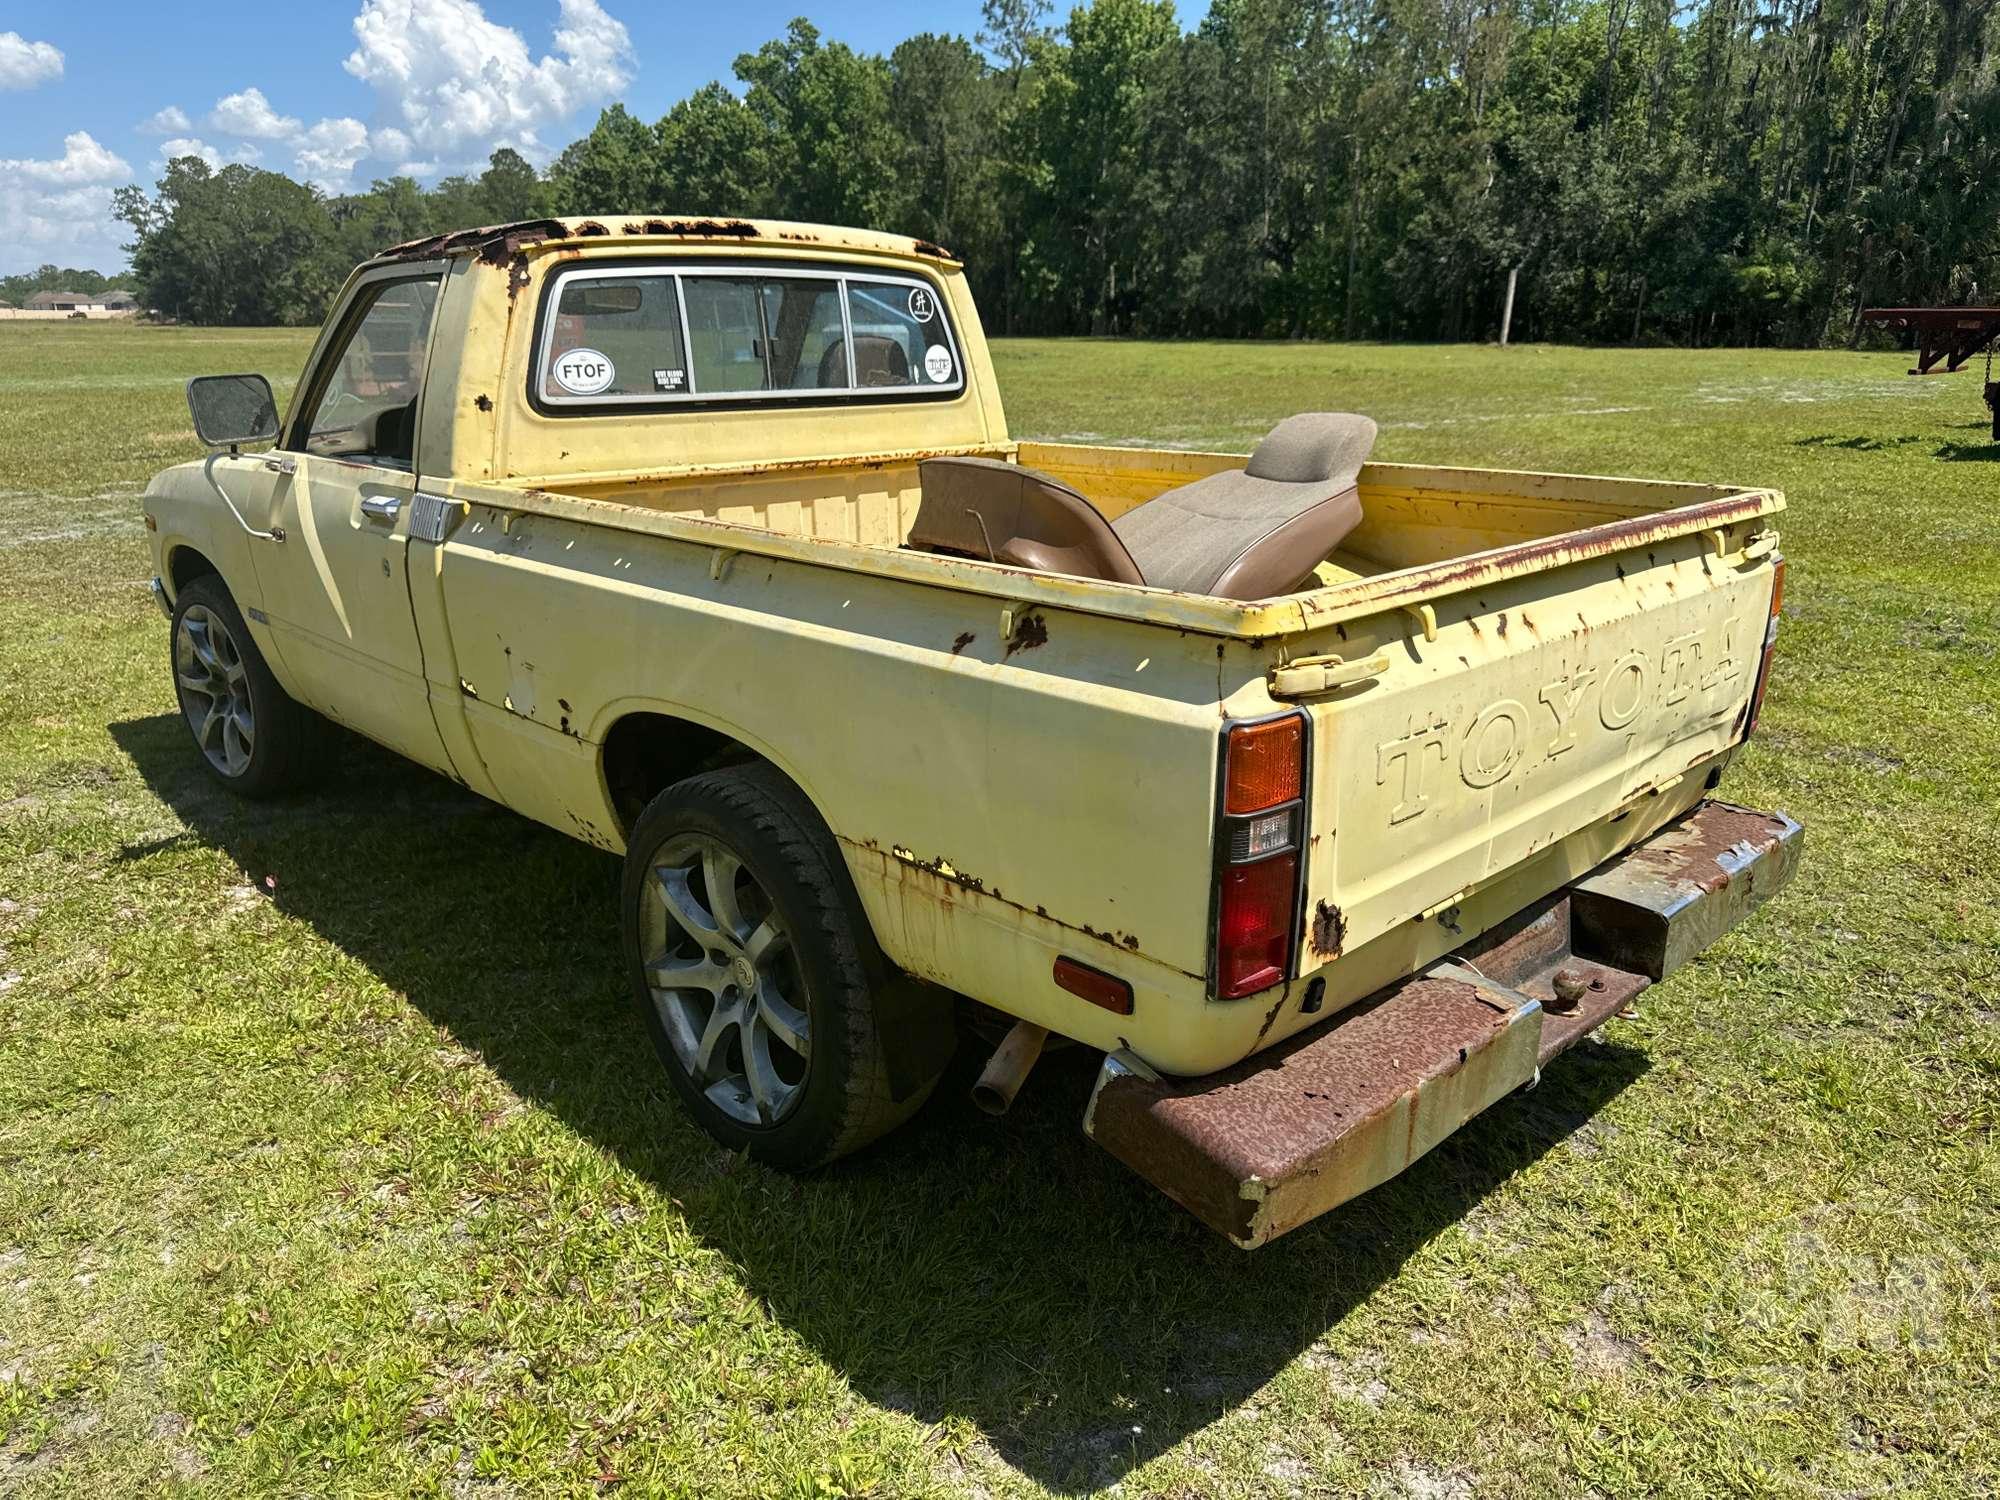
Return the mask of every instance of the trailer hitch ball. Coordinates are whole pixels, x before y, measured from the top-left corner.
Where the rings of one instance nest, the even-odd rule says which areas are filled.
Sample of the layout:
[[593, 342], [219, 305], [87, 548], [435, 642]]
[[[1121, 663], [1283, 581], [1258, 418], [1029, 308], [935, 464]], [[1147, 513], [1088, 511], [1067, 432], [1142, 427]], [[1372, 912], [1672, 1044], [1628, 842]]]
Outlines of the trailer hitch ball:
[[1573, 967], [1564, 967], [1557, 970], [1553, 977], [1552, 983], [1555, 999], [1554, 1009], [1561, 1011], [1572, 1010], [1591, 988], [1589, 977], [1581, 970]]

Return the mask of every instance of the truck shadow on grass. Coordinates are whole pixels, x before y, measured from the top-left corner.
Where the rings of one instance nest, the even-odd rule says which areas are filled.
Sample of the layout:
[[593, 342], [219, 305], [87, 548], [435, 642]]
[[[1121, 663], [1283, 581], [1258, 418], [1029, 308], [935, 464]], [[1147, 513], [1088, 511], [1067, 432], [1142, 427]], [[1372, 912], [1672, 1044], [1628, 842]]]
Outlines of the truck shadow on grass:
[[[868, 1400], [929, 1423], [970, 1422], [1000, 1459], [1053, 1490], [1099, 1488], [1240, 1408], [1303, 1352], [1319, 1378], [1367, 1405], [1387, 1399], [1366, 1358], [1337, 1353], [1339, 1324], [1441, 1233], [1486, 1234], [1482, 1203], [1496, 1187], [1569, 1137], [1647, 1068], [1643, 1053], [1621, 1045], [1588, 1046], [1560, 1061], [1534, 1092], [1510, 1098], [1392, 1182], [1254, 1255], [1228, 1246], [1093, 1145], [1079, 1131], [1096, 1057], [1076, 1048], [1048, 1056], [1004, 1121], [987, 1120], [966, 1099], [981, 1058], [965, 1046], [929, 1106], [905, 1129], [859, 1157], [799, 1180], [728, 1157], [691, 1126], [667, 1089], [626, 991], [618, 957], [617, 862], [367, 745], [343, 745], [329, 783], [300, 799], [251, 807], [216, 788], [196, 762], [181, 721], [166, 715], [111, 725], [111, 732], [155, 794], [185, 821], [194, 839], [225, 852], [255, 885], [479, 1055], [528, 1102], [552, 1113], [674, 1202], [695, 1234], [735, 1262], [748, 1291]], [[122, 857], [143, 860], [161, 846], [139, 845]]]

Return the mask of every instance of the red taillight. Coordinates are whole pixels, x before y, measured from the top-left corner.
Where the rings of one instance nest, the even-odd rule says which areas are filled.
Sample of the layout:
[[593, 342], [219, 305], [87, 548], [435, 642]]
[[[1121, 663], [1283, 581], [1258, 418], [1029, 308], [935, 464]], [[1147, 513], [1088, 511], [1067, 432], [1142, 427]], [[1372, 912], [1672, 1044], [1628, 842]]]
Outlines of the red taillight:
[[1053, 977], [1061, 988], [1109, 1011], [1127, 1016], [1133, 1012], [1133, 996], [1131, 986], [1127, 981], [1092, 968], [1066, 956], [1058, 956], [1054, 962]]
[[1303, 714], [1292, 713], [1259, 722], [1228, 726], [1222, 741], [1223, 760], [1215, 845], [1216, 909], [1212, 971], [1217, 999], [1234, 999], [1266, 989], [1287, 977], [1296, 943], [1296, 915], [1304, 812], [1306, 724]]
[[1284, 979], [1290, 955], [1296, 899], [1297, 854], [1290, 853], [1249, 865], [1226, 866], [1221, 870], [1216, 942], [1216, 982], [1218, 998], [1233, 999], [1265, 989]]
[[1756, 729], [1767, 687], [1786, 581], [1786, 561], [1781, 555], [1774, 558], [1774, 578], [1769, 615], [1763, 643], [1762, 653], [1744, 732], [1746, 739]]
[[1227, 737], [1224, 812], [1230, 814], [1250, 813], [1298, 799], [1302, 786], [1302, 718], [1293, 715], [1231, 730]]

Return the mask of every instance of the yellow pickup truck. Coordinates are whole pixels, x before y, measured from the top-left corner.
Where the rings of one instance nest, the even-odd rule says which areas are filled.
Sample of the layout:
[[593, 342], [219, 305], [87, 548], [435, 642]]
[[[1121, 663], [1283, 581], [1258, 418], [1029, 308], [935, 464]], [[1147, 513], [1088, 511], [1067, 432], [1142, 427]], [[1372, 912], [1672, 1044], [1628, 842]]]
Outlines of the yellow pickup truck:
[[158, 475], [144, 496], [178, 696], [197, 750], [224, 785], [257, 797], [305, 775], [331, 720], [624, 861], [623, 930], [631, 987], [673, 1087], [716, 1139], [780, 1166], [808, 1167], [868, 1143], [920, 1107], [962, 1033], [998, 1039], [975, 1096], [1003, 1110], [1051, 1036], [1105, 1054], [1083, 1128], [1122, 1160], [1239, 1244], [1258, 1245], [1393, 1174], [1620, 1010], [1784, 884], [1800, 853], [1799, 825], [1710, 798], [1758, 716], [1783, 587], [1770, 489], [1378, 464], [1365, 415], [1291, 413], [1248, 455], [1015, 442], [960, 265], [937, 245], [879, 233], [769, 221], [614, 217], [509, 223], [393, 247], [350, 277], [283, 419], [261, 376], [192, 380], [188, 396], [209, 456]]

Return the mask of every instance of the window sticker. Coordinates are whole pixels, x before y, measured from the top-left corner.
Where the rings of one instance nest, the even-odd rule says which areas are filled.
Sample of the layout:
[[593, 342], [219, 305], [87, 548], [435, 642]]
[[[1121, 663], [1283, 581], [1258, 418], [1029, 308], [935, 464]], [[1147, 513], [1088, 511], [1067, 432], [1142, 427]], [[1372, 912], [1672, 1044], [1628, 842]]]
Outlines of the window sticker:
[[607, 356], [595, 349], [581, 348], [556, 356], [551, 372], [555, 381], [568, 394], [580, 396], [594, 395], [609, 389], [616, 377], [615, 367]]
[[930, 323], [935, 315], [935, 305], [931, 294], [927, 288], [919, 287], [911, 290], [908, 296], [907, 303], [909, 313], [912, 318], [921, 323]]
[[685, 372], [680, 369], [659, 368], [653, 371], [655, 391], [679, 393], [685, 389]]
[[951, 379], [953, 371], [953, 361], [950, 352], [942, 344], [932, 344], [927, 348], [924, 358], [924, 367], [932, 382], [943, 383]]

